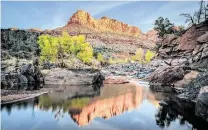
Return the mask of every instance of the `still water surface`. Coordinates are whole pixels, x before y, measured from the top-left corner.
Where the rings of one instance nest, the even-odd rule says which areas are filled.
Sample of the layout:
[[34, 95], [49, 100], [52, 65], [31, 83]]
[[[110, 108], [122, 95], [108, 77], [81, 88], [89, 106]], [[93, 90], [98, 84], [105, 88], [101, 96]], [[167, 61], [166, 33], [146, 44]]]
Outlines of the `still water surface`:
[[52, 92], [29, 100], [11, 104], [3, 105], [1, 109], [2, 122], [2, 129], [5, 130], [74, 130], [82, 129], [93, 130], [162, 130], [160, 129], [169, 130], [191, 130], [193, 126], [186, 121], [181, 121], [180, 115], [173, 120], [168, 121], [157, 116], [160, 110], [159, 101], [167, 97], [160, 93], [155, 93], [151, 92], [147, 86], [136, 86], [128, 84], [125, 85], [105, 85], [99, 89], [99, 94], [92, 96], [85, 96], [73, 98], [69, 98], [67, 94], [68, 89], [62, 92]]

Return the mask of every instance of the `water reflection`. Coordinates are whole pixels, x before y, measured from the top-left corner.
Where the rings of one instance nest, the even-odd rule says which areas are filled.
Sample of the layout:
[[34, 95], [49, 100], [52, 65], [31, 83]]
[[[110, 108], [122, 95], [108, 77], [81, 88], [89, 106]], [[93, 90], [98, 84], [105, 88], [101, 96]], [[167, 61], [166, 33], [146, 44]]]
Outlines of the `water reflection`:
[[[46, 120], [52, 120], [44, 113], [48, 113], [56, 120], [60, 120], [64, 119], [69, 123], [69, 119], [78, 125], [84, 127], [92, 125], [93, 121], [99, 118], [108, 121], [108, 120], [112, 121], [113, 117], [117, 117], [117, 121], [126, 120], [124, 124], [120, 124], [121, 126], [126, 124], [128, 126], [125, 128], [131, 128], [132, 126], [127, 124], [130, 123], [130, 125], [132, 121], [128, 121], [132, 117], [137, 117], [142, 120], [146, 123], [142, 124], [140, 123], [135, 128], [149, 129], [154, 130], [162, 128], [169, 128], [172, 121], [174, 125], [179, 120], [181, 125], [183, 124], [187, 124], [194, 128], [201, 128], [200, 123], [196, 122], [198, 118], [191, 116], [193, 111], [193, 104], [189, 105], [190, 112], [186, 113], [187, 109], [182, 110], [185, 103], [179, 104], [169, 99], [169, 95], [165, 95], [164, 93], [157, 93], [150, 91], [148, 87], [137, 86], [130, 84], [116, 85], [112, 85], [108, 84], [103, 87], [94, 89], [91, 87], [85, 87], [81, 86], [82, 89], [75, 87], [69, 87], [62, 91], [51, 92], [47, 94], [42, 95], [36, 98], [11, 104], [2, 105], [1, 110], [6, 110], [9, 117], [13, 112], [17, 115], [20, 110], [32, 110], [31, 114], [36, 120], [35, 116], [37, 114], [42, 113]], [[165, 99], [173, 102], [166, 105], [160, 106], [159, 102]], [[149, 111], [145, 118], [143, 112], [147, 112], [145, 111]], [[183, 127], [177, 127], [183, 130], [188, 127], [183, 128]], [[30, 120], [30, 123], [34, 123], [34, 120]], [[207, 128], [207, 124], [203, 123], [206, 125], [201, 125]], [[4, 121], [4, 125], [10, 125], [5, 122]], [[40, 127], [40, 129], [47, 129], [44, 127]], [[65, 116], [69, 117], [72, 119], [67, 118], [65, 119]], [[36, 119], [39, 120], [39, 115]], [[136, 111], [142, 112], [140, 114]], [[56, 129], [63, 127], [60, 126]], [[21, 128], [25, 128], [23, 125]], [[156, 113], [156, 116], [153, 114]], [[142, 117], [138, 117], [139, 115]]]
[[193, 125], [189, 127], [193, 130], [203, 130], [206, 128], [208, 128], [208, 123], [204, 120], [202, 118], [195, 116], [195, 104], [192, 102], [186, 100], [180, 99], [176, 97], [171, 97], [170, 99], [166, 99], [166, 103], [162, 104], [156, 115], [156, 119], [157, 125], [158, 125], [163, 128], [165, 127], [169, 127], [171, 123], [177, 119], [179, 119], [180, 124], [183, 125], [187, 125], [187, 123], [191, 124]]
[[81, 126], [86, 125], [92, 120], [97, 117], [100, 117], [106, 119], [116, 116], [123, 113], [124, 112], [130, 110], [132, 110], [137, 107], [141, 104], [144, 97], [145, 89], [144, 91], [143, 87], [139, 87], [128, 85], [121, 85], [119, 86], [115, 85], [111, 85], [109, 86], [107, 85], [101, 89], [101, 95], [97, 97], [96, 97], [79, 111], [74, 112], [69, 110], [71, 116], [77, 123], [77, 124]]
[[[47, 111], [52, 110], [54, 113], [54, 118], [61, 118], [63, 114], [68, 112], [73, 120], [80, 126], [86, 125], [96, 117], [100, 117], [106, 119], [116, 116], [125, 112], [125, 111], [129, 111], [141, 105], [142, 101], [146, 98], [153, 104], [158, 107], [159, 101], [155, 98], [153, 94], [149, 92], [147, 88], [145, 88], [129, 84], [124, 85], [105, 85], [105, 87], [101, 87], [99, 96], [95, 95], [95, 93], [93, 97], [87, 96], [76, 98], [68, 98], [68, 91], [54, 92], [40, 96], [31, 100], [23, 101], [15, 104], [11, 104], [3, 105], [2, 108], [7, 110], [9, 115], [11, 113], [12, 107], [17, 106], [19, 110], [22, 108], [26, 109], [30, 105], [35, 109], [39, 109], [43, 111]], [[77, 95], [73, 97], [78, 97]]]

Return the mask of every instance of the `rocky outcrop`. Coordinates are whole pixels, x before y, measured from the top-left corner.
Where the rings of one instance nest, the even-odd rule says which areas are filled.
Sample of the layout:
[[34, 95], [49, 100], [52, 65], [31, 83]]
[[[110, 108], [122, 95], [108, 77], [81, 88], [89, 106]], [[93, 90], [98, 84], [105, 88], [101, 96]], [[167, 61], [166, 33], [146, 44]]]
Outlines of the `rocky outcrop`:
[[166, 67], [162, 66], [160, 67], [153, 72], [153, 74], [150, 74], [152, 75], [148, 77], [149, 80], [154, 83], [159, 83], [161, 85], [171, 85], [175, 82], [179, 80], [183, 79], [185, 72], [183, 69], [184, 68], [178, 67]]
[[139, 36], [141, 40], [144, 40], [149, 41], [147, 40], [154, 42], [152, 43], [156, 43], [159, 39], [158, 36], [158, 32], [155, 30], [151, 30], [146, 33], [144, 33], [140, 35]]
[[199, 74], [198, 75], [194, 80], [193, 80], [185, 85], [184, 84], [184, 89], [179, 93], [181, 93], [178, 97], [185, 99], [193, 100], [194, 101], [196, 100], [201, 88], [201, 87], [206, 86], [208, 85], [208, 72], [204, 72]]
[[32, 64], [27, 64], [22, 66], [18, 68], [17, 69], [16, 71], [12, 71], [8, 73], [6, 72], [1, 72], [1, 83], [2, 89], [11, 89], [15, 90], [24, 89], [29, 89], [31, 90], [39, 88], [44, 84], [44, 78], [38, 66], [38, 61], [36, 61]]
[[167, 35], [158, 43], [157, 43], [159, 46], [158, 56], [165, 58], [169, 57], [187, 57], [185, 58], [189, 59], [189, 64], [192, 64], [200, 67], [204, 67], [207, 68], [208, 59], [208, 21], [204, 21], [206, 22], [200, 23], [201, 24], [191, 26], [189, 29], [187, 29], [185, 33], [181, 36], [180, 37], [173, 34]]
[[95, 30], [99, 32], [112, 32], [120, 34], [122, 34], [130, 36], [137, 36], [141, 34], [141, 30], [134, 26], [131, 26], [127, 24], [121, 22], [114, 19], [111, 19], [107, 17], [102, 17], [102, 18], [97, 20], [93, 18], [90, 14], [82, 10], [78, 10], [75, 14], [74, 13], [68, 22], [69, 23], [65, 26], [70, 26], [70, 24], [76, 24], [87, 27], [91, 29]]
[[183, 86], [185, 85], [193, 80], [198, 76], [199, 72], [197, 71], [192, 70], [187, 72], [186, 73], [183, 78], [182, 80], [177, 81], [174, 83], [174, 87], [179, 87], [177, 88], [181, 87], [185, 87]]
[[60, 84], [77, 85], [98, 84], [102, 84], [102, 83], [104, 79], [103, 75], [101, 74], [99, 70], [83, 69], [76, 69], [72, 70], [66, 69], [57, 68], [53, 68], [46, 74], [45, 75], [45, 84]]

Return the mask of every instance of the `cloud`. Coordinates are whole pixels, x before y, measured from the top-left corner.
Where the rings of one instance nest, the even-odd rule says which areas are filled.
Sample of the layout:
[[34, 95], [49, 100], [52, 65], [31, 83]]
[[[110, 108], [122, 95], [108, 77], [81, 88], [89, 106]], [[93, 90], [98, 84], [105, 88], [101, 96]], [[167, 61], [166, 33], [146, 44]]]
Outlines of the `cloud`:
[[88, 7], [83, 7], [83, 9], [91, 13], [92, 16], [94, 16], [109, 10], [114, 8], [118, 8], [116, 7], [130, 3], [130, 1], [124, 1], [122, 2], [94, 2], [94, 3], [87, 6]]

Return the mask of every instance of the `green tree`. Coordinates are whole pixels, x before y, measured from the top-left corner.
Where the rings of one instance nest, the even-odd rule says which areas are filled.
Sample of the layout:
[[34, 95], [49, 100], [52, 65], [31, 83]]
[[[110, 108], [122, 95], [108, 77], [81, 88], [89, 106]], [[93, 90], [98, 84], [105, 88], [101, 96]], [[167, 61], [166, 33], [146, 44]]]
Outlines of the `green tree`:
[[165, 33], [166, 34], [169, 34], [174, 33], [173, 26], [174, 28], [174, 24], [172, 22], [171, 24], [168, 18], [163, 19], [165, 18], [162, 17], [159, 17], [156, 21], [155, 19], [154, 28], [157, 32], [158, 30], [159, 37], [163, 37]]

